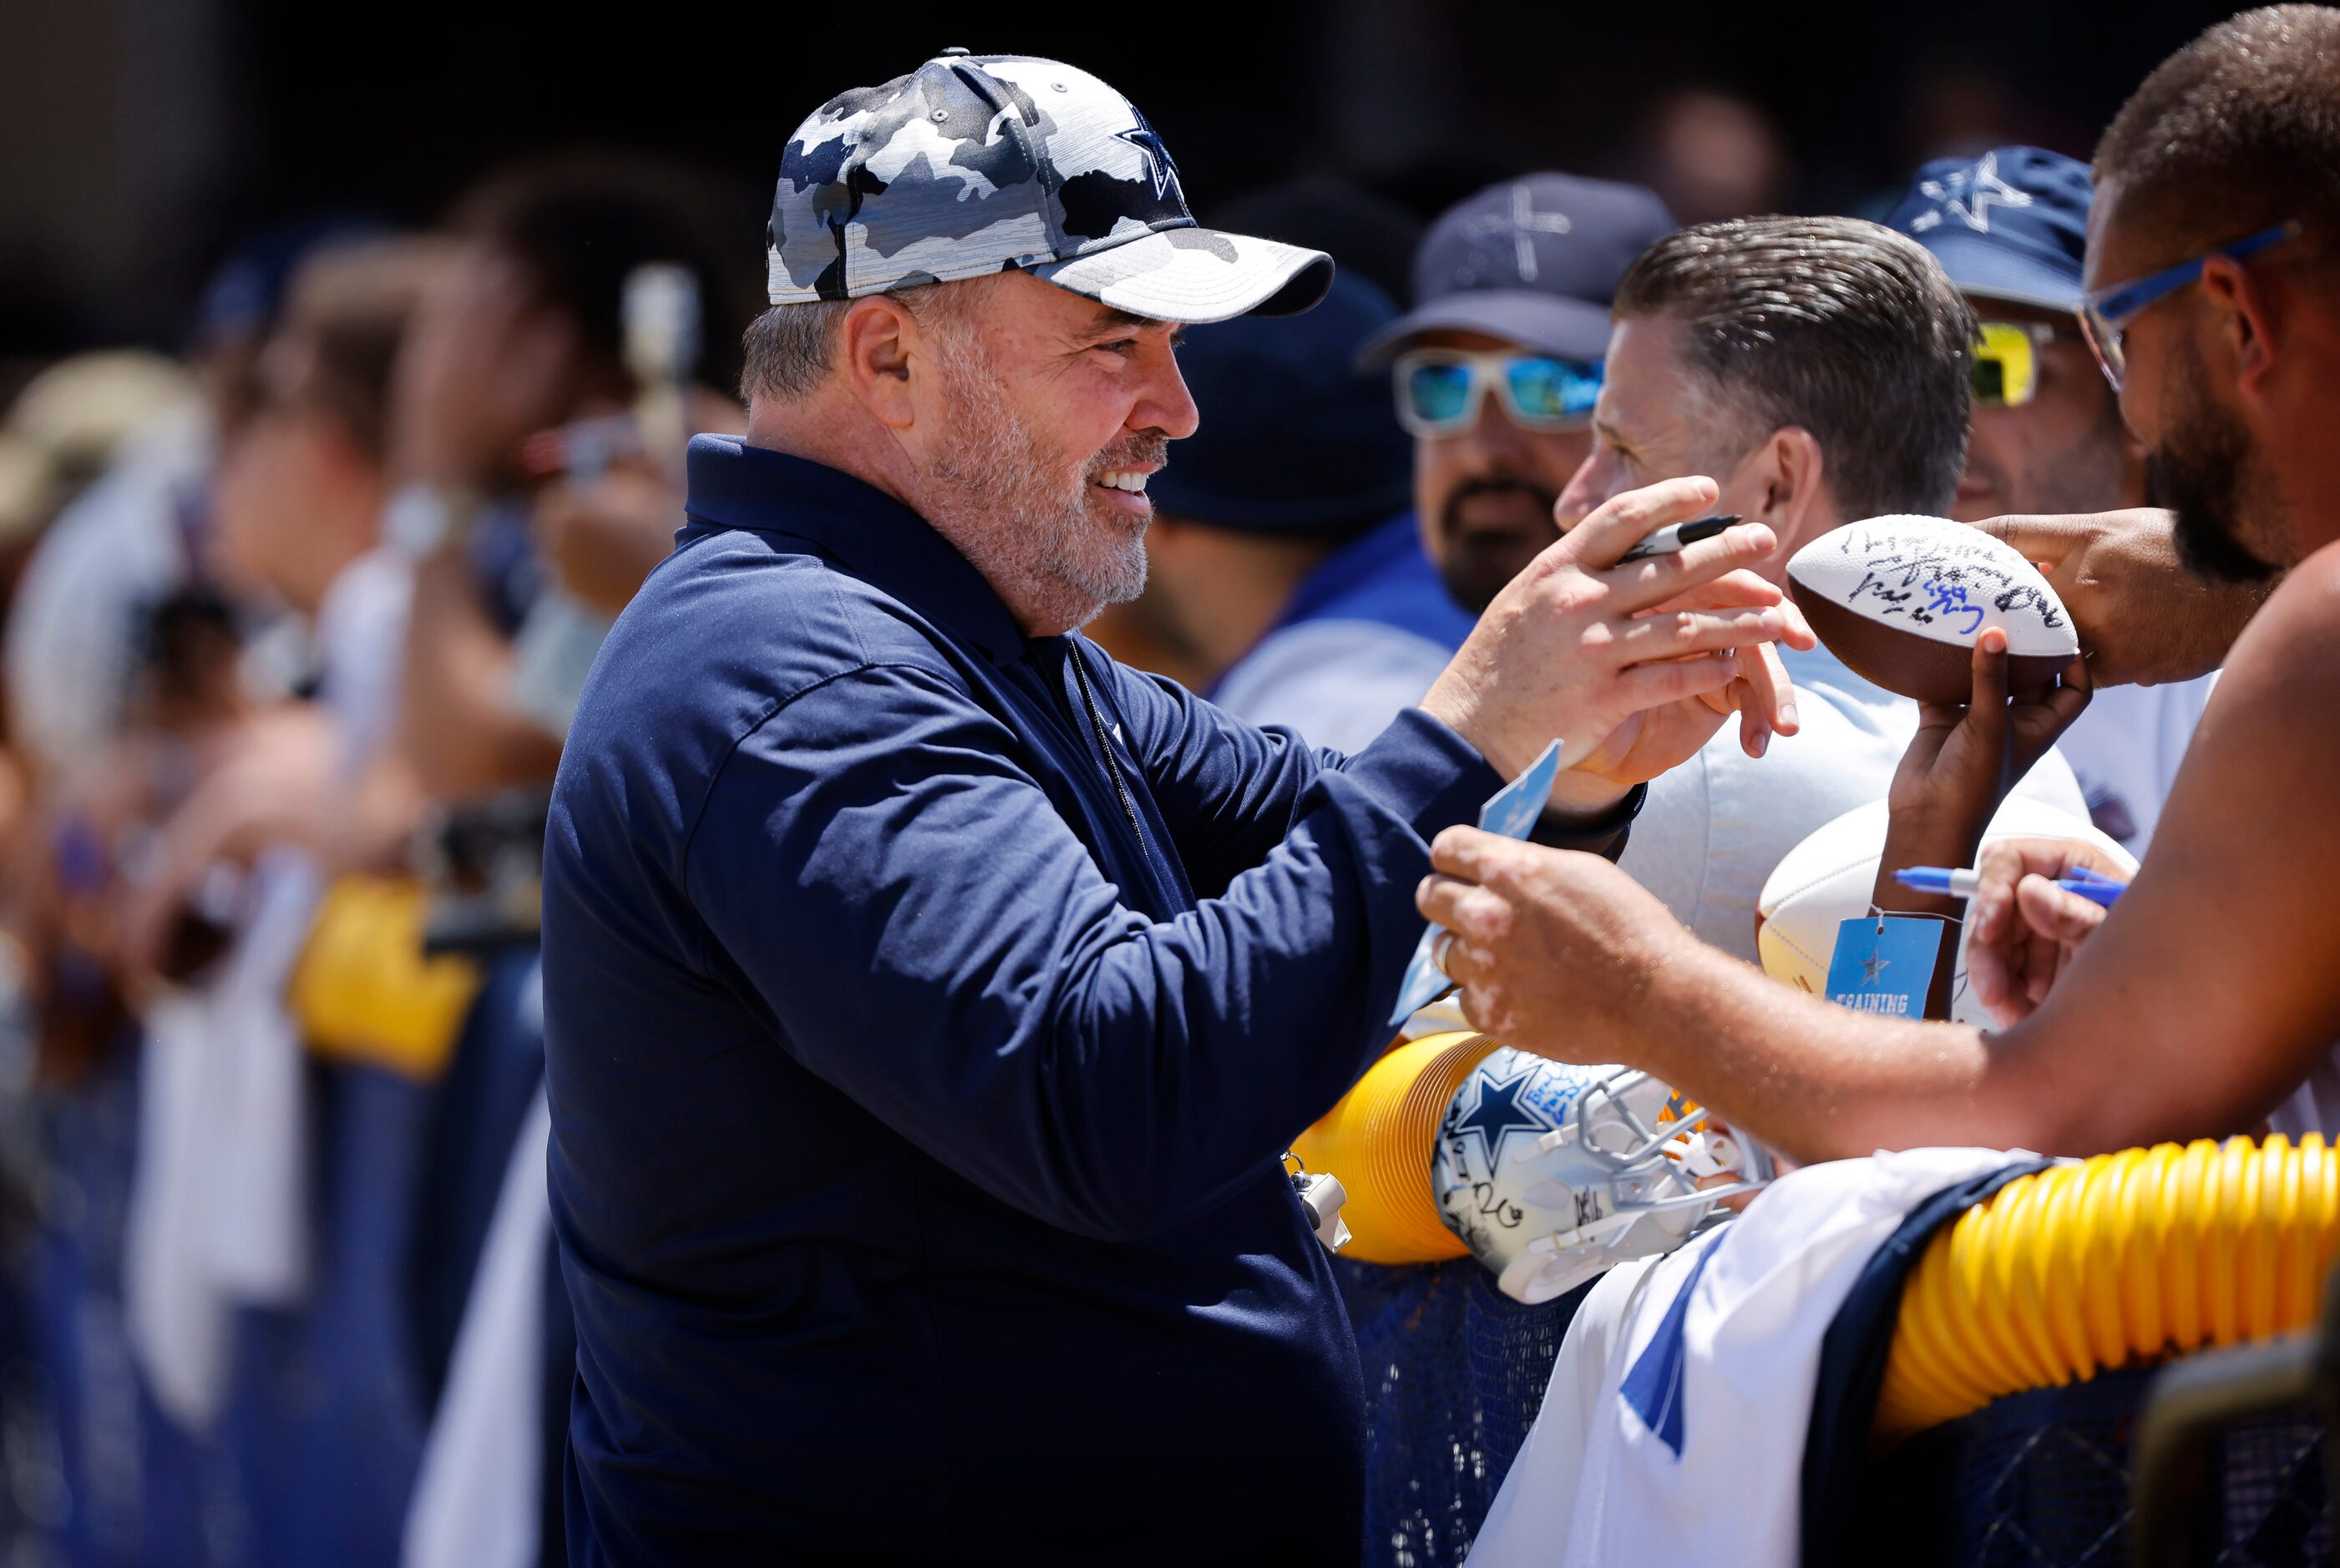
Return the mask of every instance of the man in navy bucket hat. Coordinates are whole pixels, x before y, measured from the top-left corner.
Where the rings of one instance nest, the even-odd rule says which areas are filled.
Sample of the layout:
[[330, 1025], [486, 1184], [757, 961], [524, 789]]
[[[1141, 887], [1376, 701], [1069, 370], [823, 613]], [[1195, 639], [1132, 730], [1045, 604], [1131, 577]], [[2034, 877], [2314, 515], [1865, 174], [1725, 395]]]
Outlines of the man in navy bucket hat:
[[[2145, 451], [2122, 423], [2117, 399], [2095, 363], [2077, 320], [2092, 181], [2086, 163], [2035, 146], [2008, 146], [1969, 159], [1940, 159], [1923, 167], [1889, 221], [1930, 251], [1982, 318], [1975, 361], [1968, 459], [1951, 514], [1968, 523], [2010, 514], [2064, 515], [2104, 512], [2145, 504], [2147, 488]], [[2172, 685], [2106, 686], [2058, 744], [2081, 784], [2096, 824], [2142, 856], [2216, 676]]]

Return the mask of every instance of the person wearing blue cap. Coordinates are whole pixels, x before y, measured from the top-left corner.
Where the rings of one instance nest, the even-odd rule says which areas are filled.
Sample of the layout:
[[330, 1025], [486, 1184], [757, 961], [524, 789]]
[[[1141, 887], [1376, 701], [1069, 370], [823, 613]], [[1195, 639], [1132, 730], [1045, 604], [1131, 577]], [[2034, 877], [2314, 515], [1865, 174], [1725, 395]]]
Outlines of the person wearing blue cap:
[[1415, 255], [1413, 310], [1375, 334], [1361, 350], [1361, 364], [1390, 367], [1399, 419], [1415, 439], [1415, 503], [1424, 545], [1455, 599], [1474, 615], [1557, 537], [1553, 504], [1591, 449], [1590, 424], [1609, 338], [1609, 302], [1634, 258], [1677, 225], [1656, 194], [1640, 186], [1541, 172], [1492, 185], [1454, 205], [1434, 222]]
[[[1948, 515], [1969, 523], [2010, 514], [2062, 515], [2106, 512], [2146, 503], [2146, 450], [2124, 425], [2117, 399], [2094, 362], [2077, 316], [2092, 186], [2087, 164], [2035, 146], [2009, 146], [1925, 164], [1889, 221], [1930, 251], [1980, 316], [1980, 339], [1973, 364], [1968, 463]], [[2081, 783], [2095, 824], [2141, 856], [2148, 846], [2165, 800], [2216, 676], [2166, 685], [2106, 686], [2057, 744]]]
[[1179, 371], [1207, 418], [1148, 485], [1156, 512], [1146, 538], [1150, 571], [1143, 596], [1107, 611], [1090, 630], [1115, 656], [1178, 679], [1250, 723], [1289, 725], [1315, 745], [1357, 751], [1423, 695], [1469, 634], [1474, 618], [1450, 597], [1423, 549], [1411, 508], [1411, 449], [1381, 381], [1353, 368], [1358, 346], [1398, 315], [1384, 293], [1363, 279], [1339, 273], [1318, 308], [1296, 318], [1246, 317], [1190, 330], [1179, 355]]

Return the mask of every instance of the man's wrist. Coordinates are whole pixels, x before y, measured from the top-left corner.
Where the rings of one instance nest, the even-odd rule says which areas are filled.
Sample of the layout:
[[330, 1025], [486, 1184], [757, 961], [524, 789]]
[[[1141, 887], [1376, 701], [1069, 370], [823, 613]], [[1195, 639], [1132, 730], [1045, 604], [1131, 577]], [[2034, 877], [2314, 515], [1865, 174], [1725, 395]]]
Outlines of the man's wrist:
[[1898, 811], [1889, 814], [1884, 849], [1889, 857], [1898, 853], [1915, 856], [1902, 864], [1968, 864], [1978, 850], [1999, 804], [1993, 801], [1989, 809], [1978, 815], [1963, 813], [1944, 815]]
[[1565, 821], [1577, 820], [1591, 822], [1614, 812], [1620, 804], [1634, 794], [1634, 787], [1572, 768], [1563, 768], [1556, 774], [1546, 809], [1548, 814]]
[[1963, 817], [1945, 818], [1901, 813], [1890, 815], [1872, 895], [1873, 903], [1888, 912], [1922, 913], [1953, 921], [1963, 919], [1966, 900], [1950, 896], [1922, 894], [1900, 886], [1894, 879], [1894, 873], [1919, 866], [1937, 866], [1956, 870], [1972, 865], [1989, 820], [1971, 822]]
[[1595, 853], [1614, 863], [1623, 851], [1632, 825], [1648, 796], [1648, 785], [1644, 783], [1626, 790], [1604, 810], [1590, 816], [1547, 808], [1529, 833], [1529, 842], [1546, 847]]

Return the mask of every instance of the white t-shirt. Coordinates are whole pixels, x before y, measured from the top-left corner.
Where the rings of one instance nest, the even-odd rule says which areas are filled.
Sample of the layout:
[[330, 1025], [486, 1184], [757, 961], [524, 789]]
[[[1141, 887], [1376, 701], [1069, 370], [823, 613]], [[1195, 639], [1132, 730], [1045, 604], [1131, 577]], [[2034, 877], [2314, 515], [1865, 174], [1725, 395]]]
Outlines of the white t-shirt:
[[2141, 859], [2145, 856], [2164, 804], [2216, 678], [2215, 672], [2192, 681], [2155, 686], [2113, 686], [2097, 691], [2087, 710], [2057, 744], [2078, 780], [2096, 824]]
[[1352, 754], [1363, 748], [1403, 709], [1417, 705], [1449, 663], [1452, 652], [1426, 636], [1363, 618], [1308, 621], [1271, 634], [1228, 671], [1214, 698], [1217, 705], [1254, 725], [1281, 724], [1296, 729], [1313, 745]]
[[1740, 1568], [1795, 1564], [1800, 1553], [1800, 1472], [1828, 1332], [1873, 1254], [1930, 1195], [2029, 1156], [1972, 1149], [1919, 1149], [1808, 1166], [1781, 1177], [1738, 1218], [1665, 1257], [1618, 1265], [1595, 1287], [1570, 1323], [1536, 1419], [1467, 1555], [1465, 1568], [1606, 1568], [1618, 1563], [1729, 1563]]
[[319, 668], [319, 695], [341, 734], [343, 773], [349, 777], [361, 774], [388, 741], [397, 715], [406, 632], [412, 597], [413, 574], [410, 559], [392, 547], [381, 546], [348, 565], [334, 579], [321, 601], [313, 632]]
[[[1808, 835], [1847, 811], [1885, 798], [1893, 774], [1918, 726], [1918, 706], [1857, 676], [1823, 647], [1809, 652], [1782, 648], [1782, 659], [1797, 689], [1800, 731], [1774, 738], [1764, 758], [1750, 759], [1740, 747], [1736, 718], [1728, 721], [1694, 758], [1655, 780], [1619, 863], [1708, 944], [1756, 962], [1756, 909], [1761, 888], [1781, 859]], [[2016, 793], [2042, 800], [2087, 821], [2086, 803], [2069, 765], [2052, 750], [2017, 785]]]

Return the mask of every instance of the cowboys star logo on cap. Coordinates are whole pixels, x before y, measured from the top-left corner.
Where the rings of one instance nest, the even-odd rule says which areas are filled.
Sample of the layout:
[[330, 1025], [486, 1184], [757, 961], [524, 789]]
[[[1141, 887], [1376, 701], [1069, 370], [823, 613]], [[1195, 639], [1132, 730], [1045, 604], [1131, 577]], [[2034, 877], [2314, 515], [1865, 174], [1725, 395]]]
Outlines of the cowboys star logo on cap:
[[1909, 221], [1909, 232], [1921, 233], [1942, 223], [1947, 217], [1955, 217], [1977, 232], [1990, 232], [1989, 212], [1994, 204], [2010, 208], [2029, 207], [2032, 197], [1999, 178], [1996, 151], [1987, 153], [1970, 168], [1953, 171], [1938, 178], [1920, 182], [1919, 194], [1939, 204], [1934, 211], [1919, 214]]
[[1254, 311], [1290, 314], [1314, 306], [1328, 288], [1333, 264], [1322, 252], [1199, 227], [1193, 219], [1167, 148], [1136, 108], [1098, 77], [1046, 59], [947, 51], [903, 77], [836, 96], [798, 126], [785, 148], [768, 234], [768, 298], [775, 304], [844, 299], [1016, 270], [1147, 319], [1199, 324]]
[[1177, 189], [1177, 175], [1175, 164], [1158, 135], [1133, 104], [1132, 111], [1139, 122], [1136, 128], [1115, 133], [1116, 137], [1138, 148], [1145, 157], [1155, 200], [1165, 200], [1170, 191]]
[[1973, 299], [2063, 312], [2079, 304], [2092, 184], [2087, 164], [2048, 150], [2013, 144], [1989, 150], [1978, 158], [1941, 159], [1926, 163], [1885, 221], [1930, 251], [1952, 281]]

